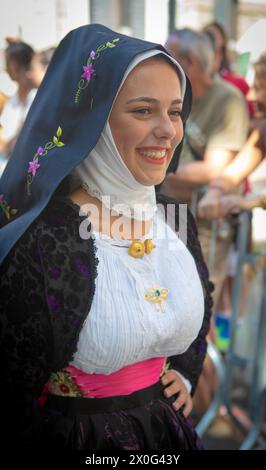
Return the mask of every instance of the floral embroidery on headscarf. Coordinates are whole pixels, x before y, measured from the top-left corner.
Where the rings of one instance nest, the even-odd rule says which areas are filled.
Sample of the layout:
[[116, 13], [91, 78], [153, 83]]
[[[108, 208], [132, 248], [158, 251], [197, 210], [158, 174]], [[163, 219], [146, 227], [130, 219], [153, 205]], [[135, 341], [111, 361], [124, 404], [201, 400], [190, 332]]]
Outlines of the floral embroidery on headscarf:
[[30, 161], [28, 165], [27, 186], [27, 192], [29, 196], [31, 194], [30, 190], [30, 186], [32, 183], [34, 176], [35, 178], [36, 173], [40, 167], [39, 158], [47, 155], [48, 151], [56, 147], [62, 147], [65, 145], [61, 140], [60, 142], [60, 138], [62, 134], [62, 128], [59, 126], [56, 133], [56, 136], [53, 137], [53, 141], [51, 142], [46, 143], [44, 147], [40, 146], [37, 149], [32, 161]]
[[100, 45], [96, 50], [97, 51], [92, 50], [87, 61], [86, 65], [83, 66], [83, 72], [81, 76], [81, 78], [78, 83], [78, 88], [75, 97], [75, 103], [78, 104], [80, 100], [80, 95], [82, 90], [86, 89], [90, 81], [91, 77], [95, 76], [97, 71], [93, 68], [94, 64], [93, 63], [99, 58], [101, 53], [105, 50], [109, 48], [113, 48], [117, 46], [116, 45], [115, 43], [119, 41], [119, 38], [115, 38], [110, 43], [109, 41], [104, 44]]
[[18, 211], [17, 209], [13, 208], [10, 207], [5, 199], [3, 194], [0, 194], [0, 206], [4, 213], [7, 219], [10, 220], [11, 216], [15, 215]]

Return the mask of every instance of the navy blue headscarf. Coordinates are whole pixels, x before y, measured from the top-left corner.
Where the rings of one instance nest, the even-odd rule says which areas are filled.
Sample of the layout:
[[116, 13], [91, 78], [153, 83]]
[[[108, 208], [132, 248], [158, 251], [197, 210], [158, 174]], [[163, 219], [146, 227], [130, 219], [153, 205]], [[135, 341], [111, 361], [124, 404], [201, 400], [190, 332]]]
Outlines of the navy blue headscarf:
[[[29, 112], [13, 153], [0, 181], [0, 263], [16, 242], [44, 209], [60, 184], [82, 160], [86, 158], [97, 142], [107, 119], [120, 84], [128, 65], [136, 54], [152, 49], [156, 49], [166, 52], [163, 46], [119, 34], [101, 25], [82, 26], [72, 31], [62, 40], [57, 49]], [[191, 88], [188, 80], [182, 113], [183, 123], [187, 119], [191, 105]], [[181, 144], [175, 154], [175, 167], [181, 150]]]

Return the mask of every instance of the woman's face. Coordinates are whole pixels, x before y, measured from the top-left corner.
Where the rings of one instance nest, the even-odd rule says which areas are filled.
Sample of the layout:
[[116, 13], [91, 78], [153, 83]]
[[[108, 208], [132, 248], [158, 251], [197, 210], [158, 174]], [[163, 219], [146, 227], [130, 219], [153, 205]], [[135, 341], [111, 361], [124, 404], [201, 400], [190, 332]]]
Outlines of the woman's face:
[[34, 87], [38, 88], [40, 85], [42, 81], [46, 71], [46, 67], [42, 64], [38, 54], [35, 54], [32, 59], [29, 70], [28, 69], [27, 75], [28, 77], [31, 81], [34, 86]]
[[173, 67], [163, 60], [148, 59], [140, 63], [129, 75], [124, 83], [114, 104], [109, 121], [113, 137], [119, 152], [128, 169], [139, 183], [149, 186], [161, 183], [165, 177], [167, 168], [172, 158], [175, 149], [182, 139], [183, 135], [183, 125], [180, 115], [182, 106], [180, 81]]

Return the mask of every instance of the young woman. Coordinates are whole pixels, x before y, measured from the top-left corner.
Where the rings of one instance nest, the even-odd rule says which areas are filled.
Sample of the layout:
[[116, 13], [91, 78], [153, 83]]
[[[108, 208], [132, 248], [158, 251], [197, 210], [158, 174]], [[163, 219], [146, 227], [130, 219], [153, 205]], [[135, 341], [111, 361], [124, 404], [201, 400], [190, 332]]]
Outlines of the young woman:
[[[177, 62], [168, 55], [162, 46], [121, 35], [98, 24], [75, 29], [59, 45], [41, 85], [15, 150], [1, 181], [1, 202], [3, 225], [0, 233], [1, 255], [1, 347], [4, 405], [1, 411], [7, 442], [19, 442], [29, 446], [92, 450], [103, 449], [201, 449], [202, 445], [187, 417], [191, 409], [191, 401], [204, 360], [211, 305], [211, 288], [191, 215], [185, 213], [188, 247], [178, 238], [177, 231], [184, 231], [184, 224], [179, 225], [179, 207], [175, 202], [155, 195], [155, 185], [162, 182], [177, 145], [181, 149], [183, 126], [190, 110], [191, 92], [183, 71]], [[175, 216], [173, 225], [166, 219], [167, 209]]]

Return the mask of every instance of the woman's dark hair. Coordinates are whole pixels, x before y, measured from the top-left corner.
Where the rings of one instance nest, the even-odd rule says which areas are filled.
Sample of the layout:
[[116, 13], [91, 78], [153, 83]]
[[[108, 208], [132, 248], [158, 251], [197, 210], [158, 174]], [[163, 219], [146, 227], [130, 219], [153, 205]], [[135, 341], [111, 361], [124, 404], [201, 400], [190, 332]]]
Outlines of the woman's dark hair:
[[215, 36], [213, 32], [213, 31], [206, 29], [208, 30], [203, 30], [203, 32], [209, 39], [213, 49], [215, 52], [216, 46], [216, 41]]
[[223, 40], [223, 44], [221, 48], [222, 56], [222, 61], [220, 66], [220, 70], [226, 69], [224, 70], [230, 71], [230, 63], [228, 55], [227, 44], [228, 40], [228, 36], [224, 27], [218, 22], [214, 21], [209, 23], [204, 27], [202, 31], [206, 34], [208, 34], [209, 38], [216, 43], [215, 34], [214, 36], [213, 30], [215, 30], [219, 32]]
[[5, 50], [5, 52], [6, 60], [16, 62], [16, 64], [23, 68], [27, 71], [29, 69], [34, 52], [33, 48], [27, 44], [23, 42], [14, 42], [9, 45]]
[[211, 22], [206, 25], [205, 24], [204, 30], [210, 28], [214, 28], [219, 31], [222, 37], [223, 37], [224, 43], [227, 43], [228, 39], [228, 37], [224, 27], [223, 27], [221, 23], [214, 21], [212, 22]]

